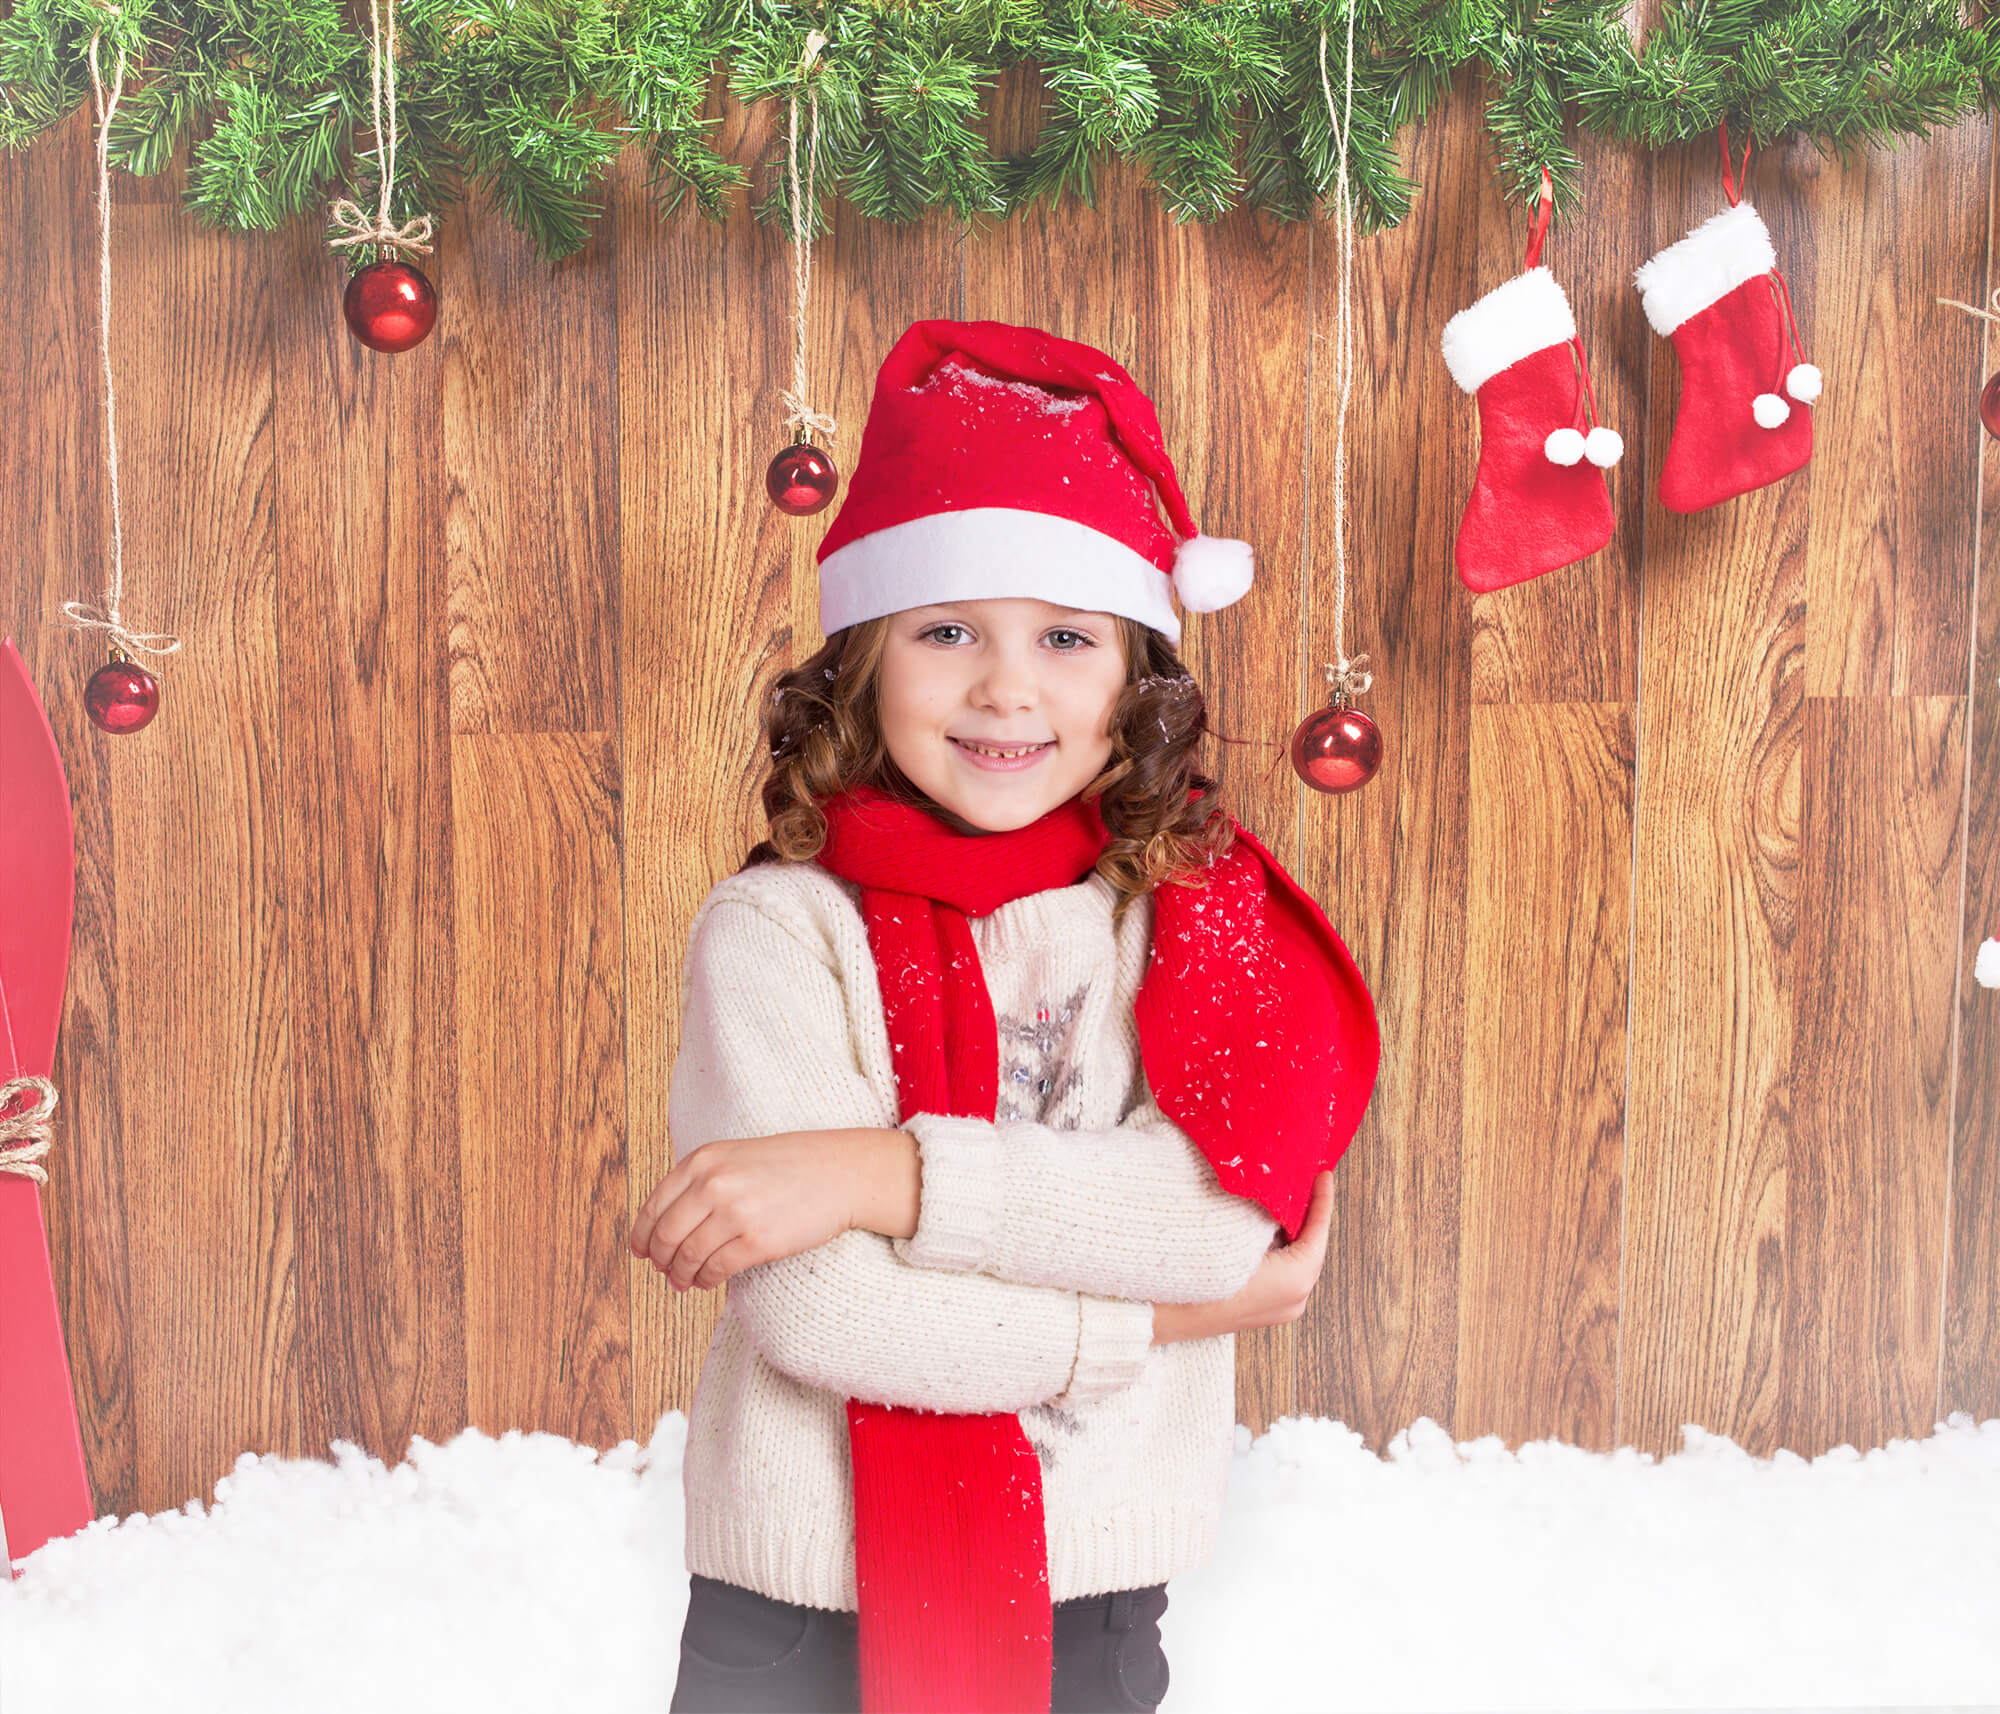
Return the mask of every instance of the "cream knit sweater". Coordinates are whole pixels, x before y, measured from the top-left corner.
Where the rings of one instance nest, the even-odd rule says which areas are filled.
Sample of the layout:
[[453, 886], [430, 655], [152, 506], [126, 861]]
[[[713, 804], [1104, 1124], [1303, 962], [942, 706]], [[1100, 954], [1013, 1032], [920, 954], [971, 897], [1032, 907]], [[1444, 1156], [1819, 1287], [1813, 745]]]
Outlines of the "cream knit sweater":
[[[684, 1467], [688, 1568], [796, 1604], [851, 1611], [857, 1607], [847, 1397], [949, 1413], [1017, 1412], [1041, 1460], [1052, 1601], [1165, 1582], [1204, 1559], [1214, 1544], [1234, 1445], [1234, 1335], [1152, 1344], [1152, 1303], [1224, 1299], [1245, 1285], [1280, 1229], [1257, 1204], [1223, 1190], [1201, 1150], [1154, 1104], [1144, 1079], [1132, 1006], [1151, 951], [1152, 898], [1136, 902], [1114, 934], [1112, 886], [1094, 874], [1077, 885], [1030, 894], [970, 922], [999, 1027], [997, 1120], [915, 1115], [921, 1169], [920, 1224], [909, 1240], [859, 1230], [731, 1277], [693, 1403]], [[677, 1156], [713, 1140], [801, 1129], [897, 1126], [900, 1109], [880, 990], [855, 886], [812, 863], [772, 862], [723, 879], [697, 910], [681, 979], [682, 1039], [670, 1082], [669, 1125]]]

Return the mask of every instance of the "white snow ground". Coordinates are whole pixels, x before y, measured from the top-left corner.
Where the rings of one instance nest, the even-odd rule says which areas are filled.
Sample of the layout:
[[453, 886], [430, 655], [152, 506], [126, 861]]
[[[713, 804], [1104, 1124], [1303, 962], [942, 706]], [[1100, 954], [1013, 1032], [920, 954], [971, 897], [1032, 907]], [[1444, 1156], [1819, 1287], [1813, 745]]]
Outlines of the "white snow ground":
[[[1376, 1456], [1345, 1426], [1323, 1418], [1284, 1418], [1256, 1441], [1240, 1426], [1221, 1539], [1208, 1563], [1171, 1583], [1162, 1632], [1173, 1678], [1162, 1714], [1250, 1711], [1667, 1710], [2000, 1707], [2000, 1422], [1956, 1414], [1926, 1440], [1763, 1460], [1690, 1424], [1678, 1454], [1591, 1453], [1551, 1439], [1510, 1452], [1497, 1437], [1458, 1444], [1426, 1417]], [[18, 1562], [19, 1581], [0, 1585], [0, 1714], [503, 1714], [665, 1714], [685, 1608], [680, 1464], [687, 1418], [668, 1412], [645, 1449], [630, 1440], [603, 1454], [550, 1434], [467, 1430], [443, 1446], [418, 1438], [395, 1469], [336, 1441], [331, 1462], [244, 1454], [207, 1507], [100, 1520]]]

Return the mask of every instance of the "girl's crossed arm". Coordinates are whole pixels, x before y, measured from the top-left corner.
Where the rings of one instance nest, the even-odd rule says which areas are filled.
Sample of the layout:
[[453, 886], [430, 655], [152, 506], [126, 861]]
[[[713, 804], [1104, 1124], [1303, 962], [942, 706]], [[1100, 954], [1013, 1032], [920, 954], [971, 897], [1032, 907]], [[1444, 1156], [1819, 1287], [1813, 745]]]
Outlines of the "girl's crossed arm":
[[[806, 1384], [873, 1402], [965, 1413], [1013, 1410], [1050, 1399], [1077, 1402], [1119, 1390], [1138, 1378], [1154, 1333], [1152, 1304], [918, 1267], [895, 1254], [887, 1237], [856, 1225], [801, 1251], [747, 1266], [730, 1281], [730, 1304], [766, 1360]], [[882, 1096], [857, 1067], [848, 1031], [846, 1002], [836, 972], [789, 928], [749, 902], [724, 898], [704, 909], [693, 928], [682, 985], [682, 1039], [669, 1090], [669, 1122], [684, 1181], [695, 1173], [691, 1153], [718, 1139], [820, 1136], [831, 1130], [885, 1128]], [[829, 1175], [805, 1174], [798, 1181], [801, 1198], [823, 1195]], [[645, 1254], [642, 1232], [659, 1215], [649, 1199], [631, 1246]]]
[[[1255, 1203], [1224, 1190], [1194, 1141], [1160, 1111], [1139, 1073], [1126, 1123], [1090, 1133], [919, 1113], [901, 1130], [884, 1125], [883, 1101], [855, 1066], [833, 959], [745, 901], [727, 907], [722, 964], [775, 961], [758, 996], [789, 990], [803, 1003], [823, 984], [814, 1039], [793, 1038], [767, 1079], [753, 1070], [766, 1051], [752, 1042], [739, 1058], [757, 1084], [740, 1094], [764, 1102], [705, 1125], [678, 1109], [672, 1118], [679, 1162], [641, 1209], [631, 1242], [680, 1288], [713, 1288], [741, 1270], [813, 1250], [855, 1227], [894, 1241], [894, 1253], [920, 1269], [986, 1275], [1008, 1283], [1153, 1304], [1153, 1344], [1297, 1320], [1320, 1274], [1330, 1217], [1330, 1175], [1321, 1175], [1305, 1228], [1290, 1245], [1273, 1248], [1278, 1224]], [[869, 1122], [841, 1127], [823, 1100], [768, 1100], [798, 1075], [821, 1075], [796, 1060], [802, 1050], [855, 1096], [846, 1106]], [[713, 1006], [716, 996], [691, 944], [684, 996], [692, 1006]], [[778, 1130], [803, 1108], [811, 1108], [817, 1128]], [[731, 1013], [761, 1010], [760, 1002], [737, 995]], [[794, 972], [781, 967], [802, 953], [807, 962]], [[699, 1144], [720, 1140], [722, 1148], [697, 1155]]]
[[[1255, 1275], [1281, 1229], [1259, 1204], [1225, 1190], [1199, 1146], [1156, 1105], [1140, 1071], [1136, 1100], [1123, 1124], [1101, 1131], [1063, 1130], [1032, 1122], [1000, 1122], [917, 1113], [902, 1128], [920, 1154], [921, 1193], [915, 1222], [889, 1231], [898, 1254], [923, 1267], [977, 1272], [1020, 1283], [1179, 1303], [1209, 1302], [1232, 1297]], [[893, 1185], [906, 1172], [911, 1144], [883, 1134], [867, 1147], [864, 1183]], [[865, 1216], [861, 1222], [881, 1232], [889, 1227]]]

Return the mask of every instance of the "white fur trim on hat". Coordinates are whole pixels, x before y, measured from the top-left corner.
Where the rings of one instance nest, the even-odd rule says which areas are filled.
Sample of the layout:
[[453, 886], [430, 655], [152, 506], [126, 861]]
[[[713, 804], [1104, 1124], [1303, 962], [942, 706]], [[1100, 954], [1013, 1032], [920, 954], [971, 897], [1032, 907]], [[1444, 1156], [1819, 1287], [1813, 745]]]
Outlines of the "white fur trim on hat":
[[1250, 542], [1198, 534], [1178, 543], [1172, 582], [1184, 608], [1190, 611], [1209, 612], [1228, 606], [1246, 594], [1254, 580], [1254, 554]]
[[1546, 267], [1538, 266], [1508, 280], [1450, 318], [1442, 336], [1442, 352], [1455, 382], [1467, 393], [1474, 393], [1491, 377], [1525, 357], [1550, 346], [1568, 342], [1577, 331], [1564, 290]]
[[1634, 283], [1639, 289], [1649, 323], [1658, 334], [1668, 337], [1683, 323], [1747, 281], [1775, 268], [1776, 255], [1767, 229], [1749, 201], [1742, 201], [1708, 219], [1684, 238], [1657, 253], [1634, 272]]
[[1180, 623], [1172, 607], [1170, 578], [1142, 554], [1101, 531], [1059, 515], [1021, 508], [974, 507], [932, 513], [860, 536], [827, 556], [819, 565], [820, 626], [824, 635], [867, 619], [920, 606], [988, 598], [1031, 597], [1082, 610], [1124, 614], [1162, 633], [1172, 645], [1180, 642]]

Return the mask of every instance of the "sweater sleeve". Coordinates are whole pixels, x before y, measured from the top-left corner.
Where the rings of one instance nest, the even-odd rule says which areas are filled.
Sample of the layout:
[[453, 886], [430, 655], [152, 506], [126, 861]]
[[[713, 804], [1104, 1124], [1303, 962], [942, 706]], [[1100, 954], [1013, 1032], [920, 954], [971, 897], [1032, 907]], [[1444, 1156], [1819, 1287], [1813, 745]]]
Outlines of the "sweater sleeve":
[[[1015, 1410], [1046, 1401], [1076, 1403], [1117, 1392], [1139, 1378], [1151, 1347], [1152, 1304], [921, 1267], [897, 1255], [883, 1235], [855, 1228], [809, 1251], [746, 1268], [727, 1282], [727, 1303], [767, 1362], [805, 1384], [872, 1402], [957, 1413]], [[783, 1131], [895, 1125], [895, 1114], [858, 1064], [837, 960], [748, 899], [724, 897], [705, 906], [693, 928], [683, 974], [681, 1043], [670, 1082], [669, 1127], [677, 1155], [723, 1137], [765, 1136]]]
[[1031, 1122], [1001, 1122], [916, 1113], [904, 1125], [918, 1140], [921, 1168], [918, 1227], [913, 1237], [891, 1240], [897, 1254], [921, 1267], [979, 1272], [1013, 1282], [1162, 1302], [1203, 1302], [1229, 1298], [1249, 1281], [1281, 1229], [1275, 1218], [1251, 1199], [1226, 1191], [1197, 1144], [1144, 1093], [1123, 1125], [1104, 1131], [1062, 1130]]

